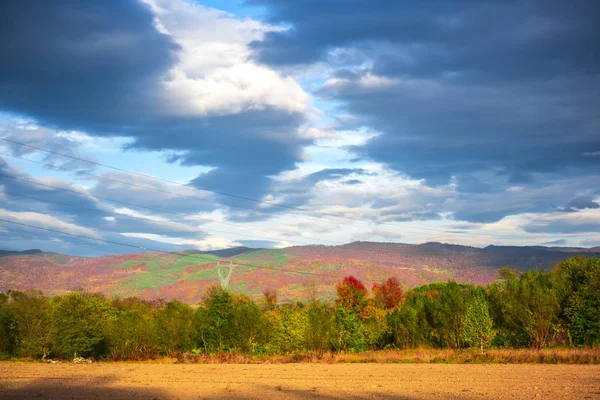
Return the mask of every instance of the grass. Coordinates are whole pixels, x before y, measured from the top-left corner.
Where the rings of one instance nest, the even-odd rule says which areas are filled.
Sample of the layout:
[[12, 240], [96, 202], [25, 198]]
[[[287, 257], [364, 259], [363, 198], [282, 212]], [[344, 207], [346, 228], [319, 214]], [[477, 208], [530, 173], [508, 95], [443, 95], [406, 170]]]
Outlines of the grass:
[[600, 364], [600, 348], [567, 348], [545, 349], [492, 349], [481, 353], [475, 349], [456, 350], [450, 349], [424, 349], [390, 350], [377, 350], [358, 353], [339, 353], [325, 352], [320, 354], [316, 353], [305, 353], [286, 355], [262, 356], [250, 356], [238, 353], [227, 353], [195, 356], [188, 353], [179, 358], [178, 362], [191, 363], [237, 363], [241, 364], [258, 363], [409, 363], [483, 364]]
[[242, 254], [231, 258], [239, 262], [250, 263], [257, 266], [283, 266], [288, 264], [290, 260], [285, 249], [261, 249]]
[[207, 254], [202, 254], [198, 255], [190, 255], [178, 258], [174, 261], [157, 257], [153, 255], [148, 255], [140, 260], [133, 260], [122, 263], [120, 267], [129, 269], [135, 265], [145, 264], [148, 270], [133, 276], [129, 277], [123, 280], [119, 286], [112, 291], [114, 294], [125, 293], [130, 296], [133, 295], [138, 295], [147, 289], [156, 289], [176, 282], [180, 280], [190, 280], [194, 281], [206, 279], [210, 279], [214, 277], [213, 271], [196, 271], [188, 275], [183, 272], [188, 267], [198, 265], [203, 265], [215, 262], [221, 258]]
[[[254, 356], [234, 352], [206, 355], [198, 355], [191, 353], [185, 353], [178, 358], [170, 357], [147, 357], [143, 359], [119, 361], [126, 362], [154, 363], [159, 364], [184, 363], [221, 364], [257, 364], [290, 363], [313, 363], [332, 364], [355, 363], [434, 363], [457, 364], [600, 364], [600, 346], [590, 348], [561, 348], [539, 349], [491, 349], [481, 353], [475, 349], [466, 349], [462, 350], [422, 348], [401, 350], [376, 350], [359, 353], [334, 353], [330, 352], [314, 353], [299, 353], [286, 355]], [[42, 362], [38, 359], [25, 358], [21, 359], [4, 358], [0, 357], [0, 362]], [[107, 362], [115, 362], [107, 360], [103, 360]]]

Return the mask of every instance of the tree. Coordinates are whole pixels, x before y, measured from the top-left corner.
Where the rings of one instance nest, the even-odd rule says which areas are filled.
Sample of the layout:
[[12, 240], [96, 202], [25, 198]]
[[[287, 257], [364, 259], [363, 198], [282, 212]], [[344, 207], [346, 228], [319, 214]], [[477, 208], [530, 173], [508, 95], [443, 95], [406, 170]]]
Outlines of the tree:
[[600, 260], [596, 257], [585, 258], [583, 255], [565, 260], [554, 268], [553, 275], [557, 285], [558, 295], [562, 310], [561, 315], [567, 326], [572, 342], [577, 345], [600, 345]]
[[195, 335], [194, 324], [194, 312], [189, 305], [174, 300], [166, 304], [165, 308], [159, 311], [157, 315], [157, 327], [162, 350], [168, 355], [178, 355], [193, 348], [193, 339]]
[[327, 305], [319, 303], [315, 301], [310, 304], [307, 308], [307, 323], [305, 336], [308, 349], [321, 354], [329, 348], [329, 343], [328, 343], [332, 328], [332, 317], [331, 312]]
[[528, 271], [522, 274], [505, 269], [501, 278], [495, 283], [488, 286], [488, 296], [491, 307], [491, 314], [499, 330], [499, 342], [504, 345], [517, 346], [530, 346], [538, 348], [544, 347], [554, 340], [560, 331], [559, 317], [560, 307], [556, 283], [549, 273], [542, 271]]
[[146, 318], [135, 311], [120, 311], [115, 318], [110, 320], [106, 327], [105, 334], [108, 352], [114, 360], [141, 360], [152, 356], [158, 353], [159, 343], [159, 330], [157, 326], [155, 318]]
[[360, 312], [366, 305], [366, 301], [368, 296], [367, 290], [362, 282], [353, 276], [349, 276], [336, 286], [337, 296], [337, 304], [347, 309], [351, 309], [356, 312]]
[[17, 336], [17, 346], [19, 355], [22, 356], [35, 358], [40, 356], [44, 359], [52, 352], [55, 344], [51, 307], [49, 301], [40, 293], [31, 292], [27, 293], [13, 293], [11, 297], [12, 299], [12, 308], [14, 311]]
[[194, 319], [197, 336], [197, 343], [204, 348], [206, 353], [222, 351], [234, 347], [235, 333], [234, 298], [228, 291], [217, 285], [207, 288], [203, 300], [203, 305], [197, 309]]
[[348, 350], [352, 352], [359, 352], [367, 350], [368, 346], [362, 327], [362, 322], [356, 312], [354, 312], [352, 308], [348, 308], [338, 305], [334, 310], [334, 326], [332, 338], [332, 344], [335, 349], [339, 351], [344, 351]]
[[56, 352], [60, 357], [69, 358], [75, 355], [86, 356], [95, 352], [104, 338], [104, 326], [110, 317], [111, 309], [107, 301], [98, 295], [86, 296], [78, 292], [74, 292], [62, 297], [56, 297], [51, 300], [52, 308], [52, 325], [54, 333]]
[[401, 285], [397, 278], [392, 277], [380, 285], [376, 283], [373, 285], [372, 290], [375, 300], [376, 306], [389, 310], [393, 310], [399, 308], [403, 300], [403, 290]]
[[488, 305], [483, 295], [479, 294], [473, 296], [466, 309], [463, 321], [463, 338], [466, 343], [479, 347], [481, 352], [483, 353], [485, 347], [488, 347], [496, 335], [496, 331], [493, 327], [493, 321], [489, 313]]
[[265, 309], [270, 310], [274, 310], [277, 306], [277, 294], [276, 290], [272, 289], [267, 289], [262, 292], [264, 297], [265, 305]]
[[8, 302], [8, 296], [3, 293], [0, 293], [0, 355], [9, 356], [13, 354], [15, 349], [15, 340], [16, 342], [15, 333], [15, 313], [13, 307], [9, 307]]
[[246, 296], [240, 295], [234, 299], [234, 317], [236, 329], [234, 342], [240, 350], [248, 354], [253, 354], [261, 342], [261, 337], [264, 336], [265, 324], [262, 312], [258, 305]]

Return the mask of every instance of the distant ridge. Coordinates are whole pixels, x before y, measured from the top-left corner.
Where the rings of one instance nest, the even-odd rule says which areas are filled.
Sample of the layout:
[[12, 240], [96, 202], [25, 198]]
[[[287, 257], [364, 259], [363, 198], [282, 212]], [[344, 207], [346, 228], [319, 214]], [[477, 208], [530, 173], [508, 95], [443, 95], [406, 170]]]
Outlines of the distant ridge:
[[13, 255], [34, 255], [38, 254], [43, 253], [43, 251], [38, 249], [28, 249], [30, 250], [18, 251], [0, 250], [0, 256]]
[[171, 253], [151, 252], [90, 257], [71, 256], [37, 250], [15, 251], [0, 251], [0, 290], [40, 290], [50, 294], [80, 289], [125, 297], [136, 296], [148, 299], [175, 299], [190, 303], [201, 301], [205, 288], [219, 283], [216, 267], [219, 260], [236, 265], [230, 284], [231, 291], [259, 299], [265, 289], [276, 289], [280, 301], [296, 301], [306, 299], [312, 287], [316, 289], [322, 299], [334, 299], [335, 285], [346, 276], [352, 275], [360, 279], [369, 287], [392, 276], [397, 277], [406, 289], [427, 283], [453, 280], [459, 282], [485, 285], [496, 280], [501, 267], [509, 267], [520, 271], [533, 270], [549, 270], [567, 258], [582, 254], [587, 257], [600, 254], [600, 248], [588, 248], [532, 246], [503, 246], [491, 245], [484, 248], [436, 242], [417, 244], [372, 242], [354, 242], [339, 246], [311, 245], [274, 249], [257, 249], [241, 246], [211, 251], [189, 250]]

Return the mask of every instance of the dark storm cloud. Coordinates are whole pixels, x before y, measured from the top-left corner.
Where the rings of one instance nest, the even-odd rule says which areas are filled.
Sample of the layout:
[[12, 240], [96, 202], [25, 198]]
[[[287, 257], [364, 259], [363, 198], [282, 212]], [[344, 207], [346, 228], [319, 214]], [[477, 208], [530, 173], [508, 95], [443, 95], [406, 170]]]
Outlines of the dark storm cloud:
[[175, 151], [180, 152], [169, 160], [189, 165], [204, 165], [214, 167], [214, 171], [195, 180], [192, 184], [259, 197], [264, 194], [271, 182], [267, 177], [293, 167], [301, 158], [301, 149], [308, 141], [299, 138], [295, 131], [305, 118], [302, 114], [273, 109], [247, 111], [239, 114], [211, 117], [174, 117], [167, 114], [162, 83], [168, 76], [168, 72], [177, 61], [180, 49], [170, 36], [159, 32], [154, 25], [152, 11], [144, 3], [133, 0], [84, 1], [62, 0], [47, 2], [25, 0], [4, 5], [0, 14], [0, 49], [3, 61], [0, 65], [0, 109], [32, 118], [41, 125], [62, 130], [78, 130], [95, 136], [126, 136], [134, 138], [132, 149]]
[[568, 244], [566, 240], [564, 239], [561, 239], [557, 240], [541, 243], [541, 246], [564, 246]]
[[600, 208], [600, 204], [587, 197], [581, 196], [570, 201], [569, 206], [574, 208], [578, 210], [587, 209], [585, 208], [594, 209]]
[[[364, 51], [382, 42], [391, 51], [382, 53], [376, 64], [376, 71], [396, 75], [400, 72], [428, 76], [455, 71], [479, 70], [489, 76], [492, 70], [499, 76], [522, 78], [524, 74], [538, 77], [552, 71], [572, 72], [568, 67], [575, 65], [581, 70], [595, 73], [598, 63], [598, 53], [589, 48], [595, 44], [591, 40], [599, 37], [596, 21], [600, 6], [597, 2], [586, 0], [567, 2], [560, 0], [507, 1], [433, 0], [410, 2], [359, 0], [309, 0], [298, 2], [279, 0], [250, 0], [246, 2], [268, 6], [268, 18], [270, 22], [291, 24], [291, 30], [269, 32], [267, 40], [255, 43], [262, 61], [277, 64], [308, 63], [329, 58], [331, 49], [359, 47]], [[524, 54], [528, 57], [514, 57]]]
[[0, 18], [0, 46], [4, 59], [0, 66], [0, 107], [6, 110], [31, 116], [48, 125], [64, 128], [118, 134], [122, 124], [133, 124], [135, 118], [142, 118], [150, 111], [145, 101], [157, 84], [157, 80], [174, 62], [178, 47], [169, 37], [158, 32], [153, 25], [153, 17], [148, 7], [141, 2], [129, 0], [88, 1], [62, 0], [47, 2], [26, 0], [4, 4]]
[[[600, 157], [586, 156], [600, 151], [600, 34], [597, 24], [600, 3], [582, 0], [567, 2], [556, 0], [508, 1], [443, 1], [433, 0], [417, 2], [316, 0], [309, 2], [290, 2], [279, 0], [252, 0], [270, 7], [270, 21], [291, 24], [290, 30], [270, 33], [266, 41], [255, 44], [260, 60], [277, 65], [326, 61], [339, 69], [317, 93], [322, 99], [335, 101], [354, 118], [344, 128], [371, 127], [383, 133], [364, 145], [352, 148], [358, 155], [378, 161], [432, 186], [454, 184], [458, 192], [466, 194], [491, 193], [499, 197], [491, 210], [482, 203], [456, 211], [455, 218], [475, 222], [492, 222], [514, 213], [548, 211], [543, 199], [533, 199], [528, 206], [501, 205], [502, 198], [511, 197], [504, 192], [510, 185], [523, 185], [526, 191], [543, 174], [561, 179], [568, 177], [595, 176], [600, 168]], [[580, 186], [578, 192], [590, 191], [591, 187]], [[491, 185], [500, 180], [505, 183], [501, 186]], [[486, 177], [477, 176], [479, 172], [488, 173]]]
[[361, 168], [326, 168], [298, 179], [288, 182], [275, 184], [272, 188], [272, 192], [280, 201], [276, 202], [284, 207], [255, 202], [250, 202], [233, 198], [223, 198], [221, 202], [232, 206], [227, 217], [232, 221], [241, 222], [250, 222], [257, 221], [276, 216], [282, 213], [295, 212], [288, 207], [304, 207], [313, 196], [312, 190], [320, 182], [331, 180], [339, 180], [350, 175], [370, 175], [367, 171]]
[[532, 233], [542, 233], [563, 234], [586, 233], [592, 232], [596, 233], [600, 233], [600, 219], [593, 217], [586, 219], [565, 219], [551, 220], [541, 219], [532, 221], [525, 224], [522, 227], [525, 232]]
[[304, 182], [309, 185], [313, 185], [321, 181], [325, 180], [338, 179], [353, 174], [359, 175], [363, 175], [367, 174], [365, 170], [360, 168], [327, 168], [311, 174], [304, 178]]
[[595, 209], [600, 208], [600, 204], [594, 201], [590, 198], [585, 196], [580, 196], [571, 200], [566, 206], [562, 207], [558, 207], [556, 210], [560, 212], [576, 212], [585, 209]]

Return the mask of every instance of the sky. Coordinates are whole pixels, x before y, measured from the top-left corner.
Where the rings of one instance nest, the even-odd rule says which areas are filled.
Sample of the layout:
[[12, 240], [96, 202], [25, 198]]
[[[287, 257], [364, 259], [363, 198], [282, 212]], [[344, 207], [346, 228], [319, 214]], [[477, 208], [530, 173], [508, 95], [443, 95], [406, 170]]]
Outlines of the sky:
[[0, 27], [0, 248], [10, 250], [36, 249], [89, 256], [150, 250], [215, 249], [235, 246], [276, 247], [311, 244], [337, 245], [355, 241], [421, 243], [433, 241], [482, 247], [490, 244], [600, 247], [600, 33], [596, 21], [600, 4], [592, 0], [472, 0], [403, 2], [364, 0], [107, 0], [57, 0], [50, 2], [24, 0], [3, 5]]

